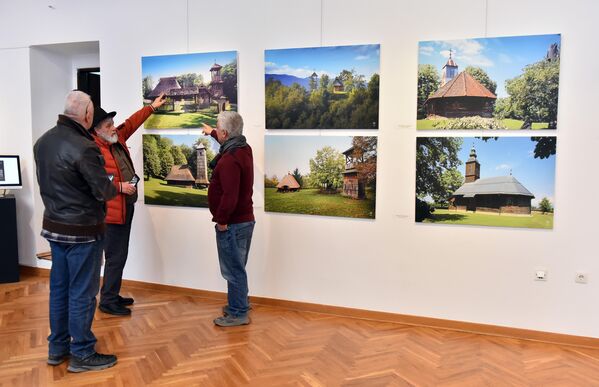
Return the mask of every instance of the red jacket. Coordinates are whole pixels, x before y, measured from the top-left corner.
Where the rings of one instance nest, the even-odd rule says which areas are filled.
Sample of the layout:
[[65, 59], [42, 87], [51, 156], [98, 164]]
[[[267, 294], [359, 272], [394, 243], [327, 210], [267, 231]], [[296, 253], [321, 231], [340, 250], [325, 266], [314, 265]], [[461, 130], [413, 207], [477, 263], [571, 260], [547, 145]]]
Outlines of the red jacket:
[[[105, 160], [105, 168], [108, 174], [114, 175], [113, 183], [116, 187], [118, 192], [117, 196], [106, 203], [107, 207], [107, 211], [105, 223], [110, 224], [124, 224], [126, 217], [126, 207], [125, 203], [126, 199], [126, 194], [120, 193], [119, 184], [122, 180], [120, 171], [112, 151], [112, 146], [93, 132], [93, 137], [101, 152]], [[117, 127], [118, 141], [125, 150], [133, 166], [126, 140], [137, 130], [154, 111], [154, 110], [149, 104], [133, 114], [123, 123]]]
[[[243, 147], [233, 149], [221, 155], [217, 155], [220, 159], [212, 173], [208, 194], [208, 198], [209, 208], [213, 216], [213, 220], [219, 224], [233, 224], [254, 221], [252, 196], [253, 192], [253, 157], [251, 147], [248, 145]], [[215, 131], [213, 131], [211, 136], [215, 137]]]

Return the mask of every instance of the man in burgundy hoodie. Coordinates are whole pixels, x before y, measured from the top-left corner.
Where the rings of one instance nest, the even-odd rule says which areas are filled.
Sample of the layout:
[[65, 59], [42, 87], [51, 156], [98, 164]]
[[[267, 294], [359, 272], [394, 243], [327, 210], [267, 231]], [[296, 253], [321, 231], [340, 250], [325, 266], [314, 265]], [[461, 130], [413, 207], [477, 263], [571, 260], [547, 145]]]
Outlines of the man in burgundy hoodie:
[[223, 316], [216, 318], [214, 324], [225, 327], [249, 324], [248, 312], [250, 308], [248, 297], [248, 287], [246, 267], [255, 222], [252, 199], [253, 189], [253, 157], [251, 148], [242, 134], [243, 126], [243, 119], [237, 112], [225, 111], [218, 115], [216, 129], [204, 124], [204, 134], [213, 136], [221, 145], [219, 152], [209, 166], [213, 170], [208, 193], [208, 204], [215, 224], [217, 248], [221, 273], [228, 284], [228, 303], [223, 309]]

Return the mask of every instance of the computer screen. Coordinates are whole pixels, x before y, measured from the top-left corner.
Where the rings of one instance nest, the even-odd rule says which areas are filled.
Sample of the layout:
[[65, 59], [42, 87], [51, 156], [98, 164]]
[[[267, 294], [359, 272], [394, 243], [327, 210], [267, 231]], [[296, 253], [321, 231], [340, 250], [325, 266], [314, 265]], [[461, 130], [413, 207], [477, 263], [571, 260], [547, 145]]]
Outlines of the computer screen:
[[22, 188], [22, 183], [20, 165], [20, 160], [18, 155], [0, 155], [0, 190], [5, 189], [18, 189]]

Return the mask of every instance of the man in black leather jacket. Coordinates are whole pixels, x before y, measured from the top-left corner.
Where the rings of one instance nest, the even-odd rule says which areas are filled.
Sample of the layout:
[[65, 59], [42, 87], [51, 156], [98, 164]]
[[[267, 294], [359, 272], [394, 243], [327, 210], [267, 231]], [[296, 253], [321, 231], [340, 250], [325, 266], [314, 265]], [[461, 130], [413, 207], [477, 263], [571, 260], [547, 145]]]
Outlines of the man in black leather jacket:
[[96, 339], [91, 329], [100, 281], [100, 272], [104, 230], [105, 202], [115, 196], [117, 192], [103, 166], [103, 158], [92, 137], [88, 131], [93, 121], [94, 108], [90, 96], [80, 91], [72, 91], [67, 95], [64, 114], [59, 115], [57, 125], [41, 136], [34, 146], [34, 154], [37, 167], [37, 179], [45, 208], [41, 235], [49, 241], [52, 254], [52, 267], [50, 277], [50, 328], [48, 365], [60, 365], [71, 354], [68, 371], [79, 372], [109, 368], [117, 362], [116, 356], [99, 354], [95, 350]]

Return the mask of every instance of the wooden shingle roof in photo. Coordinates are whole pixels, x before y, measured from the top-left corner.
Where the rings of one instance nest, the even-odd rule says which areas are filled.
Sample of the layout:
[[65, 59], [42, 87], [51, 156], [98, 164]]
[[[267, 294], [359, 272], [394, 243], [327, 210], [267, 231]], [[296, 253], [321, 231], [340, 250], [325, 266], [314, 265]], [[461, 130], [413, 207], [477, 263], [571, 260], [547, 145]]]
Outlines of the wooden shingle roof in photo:
[[481, 97], [495, 99], [498, 97], [490, 91], [484, 86], [470, 75], [464, 71], [462, 71], [453, 79], [440, 88], [427, 99], [427, 103], [430, 99], [457, 97]]
[[290, 189], [300, 188], [300, 186], [297, 181], [291, 174], [288, 174], [277, 184], [277, 188], [282, 188], [286, 187]]
[[188, 166], [189, 165], [173, 165], [169, 173], [164, 180], [168, 181], [185, 182], [189, 182], [194, 183], [195, 179], [192, 174]]
[[534, 195], [529, 191], [514, 177], [511, 175], [509, 176], [503, 176], [481, 179], [479, 179], [473, 182], [464, 184], [453, 193], [453, 197], [457, 196], [472, 197], [476, 195], [499, 194], [519, 195], [534, 198]]
[[177, 81], [175, 77], [162, 77], [156, 86], [148, 95], [149, 98], [154, 98], [158, 97], [161, 93], [165, 93], [167, 96], [172, 89], [180, 89], [181, 87]]

